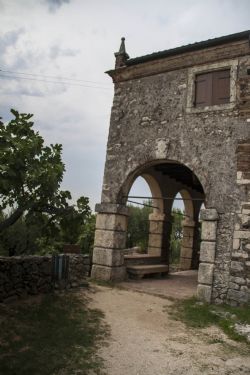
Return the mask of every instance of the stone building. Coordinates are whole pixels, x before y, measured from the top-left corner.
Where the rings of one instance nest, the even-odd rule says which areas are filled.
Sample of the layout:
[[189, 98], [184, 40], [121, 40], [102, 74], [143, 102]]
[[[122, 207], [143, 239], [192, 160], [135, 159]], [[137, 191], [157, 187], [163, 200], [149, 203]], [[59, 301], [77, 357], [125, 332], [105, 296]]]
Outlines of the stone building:
[[[149, 219], [150, 223], [148, 255], [144, 257], [146, 264], [167, 273], [169, 253], [169, 241], [171, 226], [171, 211], [175, 193], [181, 193], [185, 207], [185, 219], [183, 223], [183, 238], [180, 267], [188, 270], [199, 256], [199, 264], [197, 293], [199, 298], [217, 303], [226, 302], [233, 304], [247, 303], [250, 299], [250, 41], [250, 30], [135, 58], [130, 58], [126, 52], [123, 38], [119, 52], [115, 53], [116, 60], [115, 69], [107, 72], [113, 80], [115, 90], [111, 116], [101, 203], [96, 205], [97, 217], [92, 273], [93, 278], [105, 280], [123, 280], [126, 276], [126, 269], [131, 271], [131, 256], [129, 266], [124, 258], [128, 210], [126, 204], [131, 187], [137, 176], [142, 176], [148, 184], [152, 193], [154, 210]], [[198, 235], [199, 220], [202, 225], [200, 250]], [[206, 209], [200, 211], [202, 203]]]

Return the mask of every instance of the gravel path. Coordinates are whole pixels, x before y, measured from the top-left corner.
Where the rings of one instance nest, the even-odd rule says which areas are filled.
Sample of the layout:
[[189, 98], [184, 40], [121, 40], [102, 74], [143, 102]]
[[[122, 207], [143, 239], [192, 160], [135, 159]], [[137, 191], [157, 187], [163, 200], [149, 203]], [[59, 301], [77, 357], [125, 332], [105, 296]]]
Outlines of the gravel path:
[[106, 322], [110, 325], [111, 331], [110, 345], [100, 348], [99, 354], [105, 361], [107, 375], [196, 375], [250, 375], [250, 351], [245, 344], [239, 344], [230, 340], [217, 328], [211, 327], [205, 330], [195, 330], [187, 329], [183, 323], [169, 319], [167, 311], [172, 302], [166, 299], [143, 293], [100, 286], [92, 286], [90, 294], [92, 307], [102, 310], [105, 314]]

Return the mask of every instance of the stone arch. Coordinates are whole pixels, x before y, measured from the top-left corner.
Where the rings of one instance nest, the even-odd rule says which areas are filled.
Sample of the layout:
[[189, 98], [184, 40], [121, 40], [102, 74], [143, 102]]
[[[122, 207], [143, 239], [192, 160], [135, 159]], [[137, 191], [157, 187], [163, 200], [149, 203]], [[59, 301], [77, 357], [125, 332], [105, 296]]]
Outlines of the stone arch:
[[129, 166], [126, 171], [123, 175], [118, 188], [116, 192], [116, 196], [115, 200], [120, 204], [126, 204], [126, 198], [134, 182], [137, 177], [146, 174], [145, 171], [153, 167], [158, 165], [171, 164], [177, 164], [186, 168], [195, 175], [197, 179], [202, 187], [205, 197], [209, 196], [207, 193], [206, 180], [204, 174], [198, 168], [194, 168], [189, 161], [183, 160], [180, 158], [163, 158], [161, 159], [151, 159], [142, 162], [138, 161], [138, 163], [134, 161], [133, 165]]
[[179, 191], [179, 193], [181, 196], [184, 204], [185, 214], [185, 220], [193, 220], [194, 218], [194, 208], [191, 194], [187, 191], [187, 190], [183, 189]]
[[[198, 178], [190, 168], [183, 164], [174, 160], [162, 159], [156, 159], [136, 167], [128, 173], [128, 168], [122, 177], [119, 172], [113, 171], [113, 177], [108, 180], [108, 184], [104, 184], [103, 195], [107, 188], [112, 189], [112, 183], [115, 182], [115, 188], [106, 195], [101, 204], [96, 207], [98, 213], [97, 218], [96, 230], [93, 259], [92, 277], [97, 277], [101, 271], [106, 274], [100, 278], [109, 279], [120, 279], [124, 278], [126, 272], [123, 255], [126, 244], [127, 230], [127, 222], [128, 210], [126, 206], [130, 190], [137, 177], [141, 176], [147, 183], [151, 191], [153, 199], [154, 212], [149, 217], [149, 232], [148, 255], [155, 258], [158, 257], [160, 261], [169, 264], [170, 239], [171, 229], [171, 209], [174, 198], [177, 192], [181, 192], [189, 218], [185, 220], [185, 230], [191, 232], [194, 226], [193, 222], [194, 214], [191, 198], [196, 195], [204, 197], [204, 190]], [[184, 261], [182, 269], [190, 269], [192, 260], [192, 244], [193, 236], [188, 236], [191, 238], [189, 243], [185, 245], [186, 249], [182, 251], [182, 257]], [[187, 254], [187, 246], [191, 255]], [[111, 202], [108, 198], [112, 198]]]
[[152, 196], [153, 213], [156, 214], [163, 213], [164, 210], [164, 206], [162, 196], [162, 192], [160, 186], [158, 182], [152, 175], [145, 173], [144, 173], [140, 175], [147, 183], [150, 189]]
[[136, 177], [130, 187], [129, 192], [133, 185], [137, 177], [142, 177], [147, 184], [150, 190], [152, 197], [152, 203], [153, 211], [148, 218], [149, 222], [148, 245], [147, 254], [154, 256], [161, 256], [162, 240], [162, 236], [164, 224], [164, 217], [165, 219], [164, 210], [164, 204], [162, 195], [162, 191], [160, 187], [159, 183], [156, 178], [152, 175], [148, 173], [143, 173]]

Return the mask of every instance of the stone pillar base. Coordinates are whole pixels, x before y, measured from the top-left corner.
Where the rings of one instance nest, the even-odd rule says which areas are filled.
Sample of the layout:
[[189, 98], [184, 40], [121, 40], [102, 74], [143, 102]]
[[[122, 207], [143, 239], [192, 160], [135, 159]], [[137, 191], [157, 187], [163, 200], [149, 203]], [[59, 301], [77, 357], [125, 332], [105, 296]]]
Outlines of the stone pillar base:
[[209, 303], [211, 302], [212, 287], [207, 285], [203, 285], [199, 284], [197, 288], [197, 298], [202, 301]]
[[198, 282], [197, 295], [198, 299], [202, 300], [209, 303], [211, 302], [212, 296], [213, 282], [214, 266], [216, 247], [217, 228], [218, 214], [216, 209], [205, 209], [201, 211], [200, 217], [202, 221], [202, 227], [201, 238], [202, 240], [200, 250], [200, 261], [198, 273]]
[[98, 213], [96, 220], [96, 225], [94, 246], [93, 253], [93, 264], [91, 274], [92, 279], [107, 281], [120, 281], [126, 279], [126, 270], [124, 263], [123, 249], [125, 248], [126, 240], [127, 214], [128, 209], [124, 206], [108, 203], [103, 203], [95, 206]]
[[94, 280], [109, 281], [122, 281], [126, 279], [126, 268], [125, 266], [115, 267], [111, 267], [99, 265], [94, 264], [92, 267], [91, 274], [91, 278], [96, 279]]

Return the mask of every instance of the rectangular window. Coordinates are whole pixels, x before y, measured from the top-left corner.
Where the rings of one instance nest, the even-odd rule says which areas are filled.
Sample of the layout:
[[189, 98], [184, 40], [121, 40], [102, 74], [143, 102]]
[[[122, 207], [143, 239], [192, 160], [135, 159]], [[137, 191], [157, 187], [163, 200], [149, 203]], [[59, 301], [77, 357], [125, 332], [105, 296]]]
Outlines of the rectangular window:
[[229, 103], [230, 99], [230, 69], [225, 70], [215, 71], [212, 72], [199, 74], [196, 75], [195, 88], [195, 106], [197, 107], [217, 105], [227, 103]]

